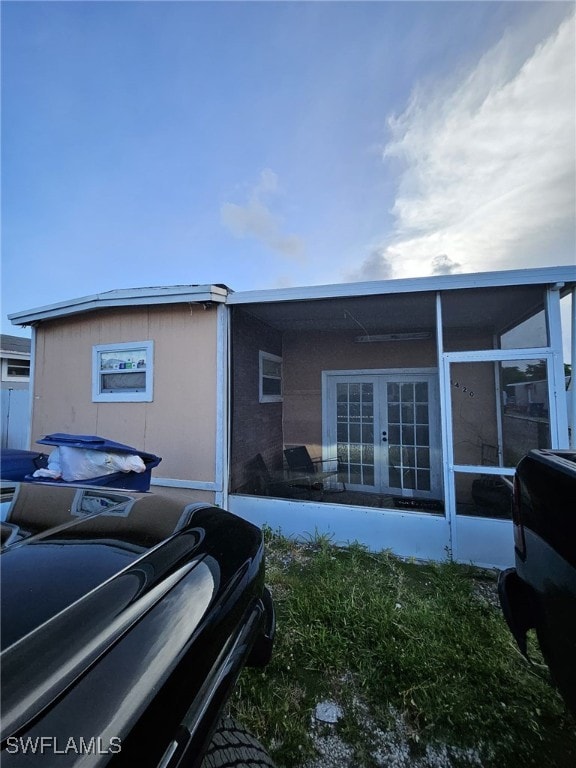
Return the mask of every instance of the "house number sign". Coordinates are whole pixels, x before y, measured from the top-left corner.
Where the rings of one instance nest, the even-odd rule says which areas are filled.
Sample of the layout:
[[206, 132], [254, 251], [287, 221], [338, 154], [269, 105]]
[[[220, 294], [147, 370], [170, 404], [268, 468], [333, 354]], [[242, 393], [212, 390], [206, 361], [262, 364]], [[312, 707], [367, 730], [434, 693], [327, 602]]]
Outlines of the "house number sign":
[[470, 390], [465, 386], [461, 384], [457, 381], [451, 380], [451, 385], [455, 387], [456, 388], [461, 390], [463, 394], [469, 394], [467, 395], [472, 398], [476, 395], [475, 394], [473, 390]]

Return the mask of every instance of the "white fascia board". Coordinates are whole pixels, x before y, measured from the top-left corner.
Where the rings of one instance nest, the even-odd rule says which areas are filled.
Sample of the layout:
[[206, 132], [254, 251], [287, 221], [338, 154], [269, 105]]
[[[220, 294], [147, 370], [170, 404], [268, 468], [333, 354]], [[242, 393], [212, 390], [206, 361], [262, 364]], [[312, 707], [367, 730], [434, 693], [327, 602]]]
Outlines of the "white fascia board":
[[14, 351], [2, 349], [0, 352], [0, 356], [2, 359], [7, 358], [26, 360], [30, 359], [31, 356], [31, 352]]
[[347, 283], [278, 289], [268, 289], [236, 292], [228, 296], [227, 304], [246, 304], [333, 298], [338, 298], [418, 292], [432, 292], [472, 288], [497, 287], [515, 285], [551, 284], [562, 283], [569, 285], [576, 283], [576, 268], [571, 266], [557, 266], [552, 267], [467, 274], [458, 274], [364, 282]]
[[8, 319], [15, 325], [26, 325], [45, 320], [108, 308], [184, 303], [201, 303], [205, 302], [224, 303], [228, 294], [228, 289], [221, 286], [211, 285], [203, 285], [191, 286], [172, 286], [114, 290], [25, 311], [9, 314]]

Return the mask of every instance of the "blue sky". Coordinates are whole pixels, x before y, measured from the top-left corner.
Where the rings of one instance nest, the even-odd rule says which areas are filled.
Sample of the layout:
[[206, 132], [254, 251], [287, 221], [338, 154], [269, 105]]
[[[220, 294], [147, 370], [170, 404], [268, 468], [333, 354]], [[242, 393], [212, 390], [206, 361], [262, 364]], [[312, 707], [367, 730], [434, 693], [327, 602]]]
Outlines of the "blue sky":
[[554, 2], [2, 2], [2, 332], [25, 334], [5, 319], [10, 313], [112, 289], [157, 285], [224, 283], [236, 290], [569, 264], [575, 261], [576, 120], [574, 3]]

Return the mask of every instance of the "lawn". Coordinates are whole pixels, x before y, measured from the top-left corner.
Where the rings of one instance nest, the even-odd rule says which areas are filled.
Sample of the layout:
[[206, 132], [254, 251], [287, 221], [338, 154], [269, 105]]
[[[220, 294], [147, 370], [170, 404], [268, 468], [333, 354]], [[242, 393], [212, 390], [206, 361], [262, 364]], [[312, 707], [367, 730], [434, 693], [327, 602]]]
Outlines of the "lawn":
[[[333, 765], [372, 768], [380, 766], [417, 766], [503, 768], [567, 768], [576, 765], [576, 737], [574, 723], [550, 682], [534, 640], [530, 648], [538, 663], [531, 665], [518, 653], [495, 599], [495, 574], [448, 562], [437, 565], [402, 561], [386, 552], [374, 554], [359, 546], [338, 549], [322, 538], [299, 544], [267, 531], [267, 578], [277, 610], [277, 638], [272, 663], [264, 670], [243, 670], [232, 704], [232, 713], [256, 733], [281, 768], [312, 766], [319, 751], [343, 754]], [[334, 725], [324, 724], [314, 717], [319, 703], [329, 704], [338, 717]]]

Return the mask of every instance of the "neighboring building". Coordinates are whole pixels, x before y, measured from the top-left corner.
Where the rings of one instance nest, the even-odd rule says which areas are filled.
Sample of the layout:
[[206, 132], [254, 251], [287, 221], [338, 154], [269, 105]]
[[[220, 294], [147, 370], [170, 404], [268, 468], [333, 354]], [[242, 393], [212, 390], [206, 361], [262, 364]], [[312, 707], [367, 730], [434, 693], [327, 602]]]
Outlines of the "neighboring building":
[[0, 356], [1, 362], [1, 389], [23, 389], [28, 390], [30, 378], [30, 370], [31, 342], [30, 338], [19, 337], [11, 335], [1, 334], [0, 338], [1, 342]]
[[[234, 293], [223, 285], [174, 287], [113, 291], [9, 316], [15, 325], [33, 325], [34, 395], [32, 442], [53, 431], [98, 434], [162, 456], [153, 483], [225, 506], [244, 517], [296, 535], [330, 534], [336, 542], [358, 541], [375, 549], [389, 549], [403, 556], [501, 566], [514, 560], [506, 479], [512, 477], [517, 460], [529, 447], [566, 447], [568, 436], [559, 300], [576, 286], [576, 269], [568, 267], [539, 269]], [[323, 493], [297, 494], [282, 483], [284, 449], [305, 445], [312, 456], [322, 457], [334, 473]], [[536, 366], [544, 372], [544, 406], [538, 415], [506, 412], [506, 368]]]
[[0, 338], [1, 394], [1, 440], [0, 447], [5, 448], [24, 448], [29, 440], [29, 428], [30, 416], [29, 397], [30, 375], [31, 339], [17, 336], [2, 334]]

